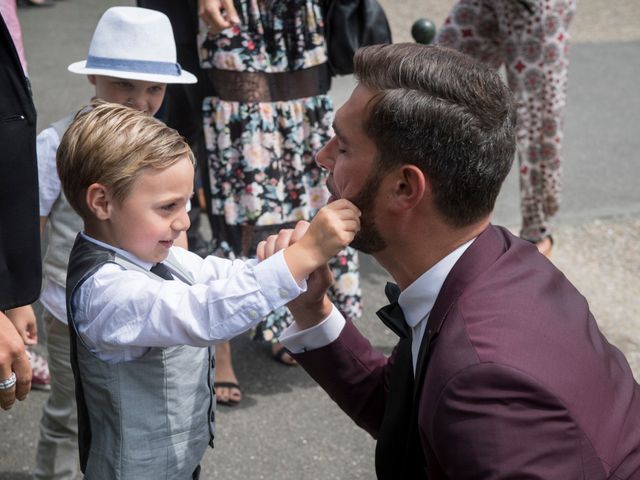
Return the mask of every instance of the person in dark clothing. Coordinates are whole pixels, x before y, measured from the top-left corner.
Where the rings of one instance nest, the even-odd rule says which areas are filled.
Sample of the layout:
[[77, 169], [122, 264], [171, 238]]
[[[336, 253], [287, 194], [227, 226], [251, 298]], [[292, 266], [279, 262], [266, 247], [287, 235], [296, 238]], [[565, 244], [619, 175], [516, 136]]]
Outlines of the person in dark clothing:
[[31, 383], [31, 369], [22, 338], [4, 311], [29, 304], [38, 297], [41, 281], [40, 244], [38, 220], [38, 187], [35, 149], [36, 127], [36, 114], [29, 83], [4, 20], [0, 17], [0, 152], [0, 235], [0, 346], [0, 406], [4, 409], [10, 409], [16, 399], [23, 400], [29, 392]]

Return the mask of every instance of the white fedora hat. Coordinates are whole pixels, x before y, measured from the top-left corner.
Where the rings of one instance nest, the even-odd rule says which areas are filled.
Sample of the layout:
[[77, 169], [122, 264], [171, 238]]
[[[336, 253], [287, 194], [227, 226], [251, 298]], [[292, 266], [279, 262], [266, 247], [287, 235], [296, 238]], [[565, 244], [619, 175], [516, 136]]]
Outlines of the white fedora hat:
[[95, 30], [90, 46], [87, 60], [73, 63], [67, 69], [73, 73], [106, 76], [163, 83], [196, 83], [197, 79], [194, 75], [182, 69], [177, 62], [175, 42], [171, 25], [167, 16], [158, 11], [135, 7], [111, 7], [102, 15]]

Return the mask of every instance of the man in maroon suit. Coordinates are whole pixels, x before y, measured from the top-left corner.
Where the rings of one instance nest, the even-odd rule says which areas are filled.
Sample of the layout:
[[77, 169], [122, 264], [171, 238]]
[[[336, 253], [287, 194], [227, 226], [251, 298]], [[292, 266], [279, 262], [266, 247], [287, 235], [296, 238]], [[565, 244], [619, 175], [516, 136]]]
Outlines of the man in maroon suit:
[[[331, 172], [327, 183], [334, 197], [351, 199], [362, 211], [361, 230], [352, 245], [373, 255], [398, 283], [387, 288], [391, 303], [378, 314], [401, 338], [389, 359], [375, 350], [350, 321], [345, 321], [323, 293], [331, 277], [326, 269], [313, 273], [307, 294], [290, 306], [297, 321], [280, 338], [300, 363], [354, 421], [377, 439], [376, 470], [380, 479], [620, 479], [640, 479], [640, 389], [623, 354], [605, 340], [590, 312], [586, 300], [534, 246], [489, 223], [498, 191], [511, 166], [515, 147], [515, 109], [508, 89], [492, 71], [468, 57], [440, 47], [398, 44], [365, 48], [356, 54], [355, 67], [359, 84], [335, 118], [335, 137], [318, 155], [318, 162]], [[289, 241], [281, 235], [262, 246], [267, 253]]]

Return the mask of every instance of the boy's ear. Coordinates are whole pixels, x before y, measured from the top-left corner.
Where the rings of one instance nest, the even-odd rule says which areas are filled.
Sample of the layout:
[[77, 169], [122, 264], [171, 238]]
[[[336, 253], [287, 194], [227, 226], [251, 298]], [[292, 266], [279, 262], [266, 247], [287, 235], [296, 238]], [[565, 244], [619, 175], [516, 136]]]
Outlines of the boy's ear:
[[95, 86], [96, 84], [96, 79], [95, 75], [87, 75], [88, 80], [91, 84]]
[[87, 188], [86, 197], [87, 208], [91, 211], [98, 220], [106, 220], [110, 218], [112, 201], [113, 201], [109, 190], [103, 185], [99, 183], [93, 183]]
[[417, 166], [409, 164], [405, 164], [392, 173], [393, 178], [392, 189], [392, 195], [394, 203], [399, 209], [405, 210], [410, 209], [418, 205], [429, 191], [428, 182], [426, 176]]

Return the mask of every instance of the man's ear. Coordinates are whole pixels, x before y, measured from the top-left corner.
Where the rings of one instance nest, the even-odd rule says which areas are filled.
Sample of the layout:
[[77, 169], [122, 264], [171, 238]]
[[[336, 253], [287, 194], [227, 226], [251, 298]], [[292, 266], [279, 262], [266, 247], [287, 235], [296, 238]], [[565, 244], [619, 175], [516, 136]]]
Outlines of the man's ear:
[[393, 193], [394, 201], [398, 207], [405, 209], [409, 209], [414, 207], [419, 204], [428, 192], [428, 183], [424, 173], [416, 165], [407, 164], [400, 167], [393, 175]]
[[87, 75], [87, 78], [90, 83], [95, 86], [96, 84], [96, 76], [94, 75]]
[[105, 220], [110, 218], [112, 201], [111, 193], [105, 186], [99, 183], [93, 183], [87, 188], [86, 197], [85, 196], [88, 209], [93, 213], [98, 220]]

